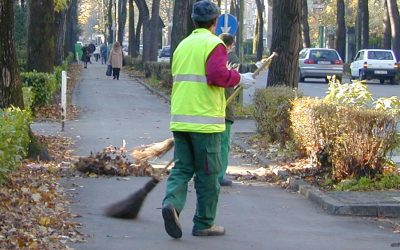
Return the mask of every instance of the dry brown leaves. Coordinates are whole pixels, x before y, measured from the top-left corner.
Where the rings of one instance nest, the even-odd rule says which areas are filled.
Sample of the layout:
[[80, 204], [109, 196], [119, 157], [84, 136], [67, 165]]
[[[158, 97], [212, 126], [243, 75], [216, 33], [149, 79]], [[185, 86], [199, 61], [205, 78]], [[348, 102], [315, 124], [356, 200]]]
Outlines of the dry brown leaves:
[[[38, 119], [47, 119], [60, 121], [61, 119], [61, 105], [57, 104], [51, 104], [45, 107], [40, 107], [35, 110], [35, 118]], [[79, 113], [83, 112], [81, 108], [70, 104], [67, 104], [67, 119], [70, 120], [75, 120], [79, 114]]]
[[259, 168], [253, 171], [247, 171], [247, 175], [239, 174], [234, 175], [237, 180], [246, 181], [251, 180], [275, 183], [284, 187], [287, 185], [287, 177], [298, 177], [317, 185], [318, 187], [325, 177], [323, 176], [319, 176], [320, 171], [316, 165], [312, 163], [307, 159], [302, 158], [297, 155], [290, 154], [288, 150], [282, 149], [278, 144], [270, 143], [264, 138], [260, 138], [256, 137], [252, 134], [240, 134], [239, 136], [241, 140], [245, 142], [249, 145], [249, 149], [245, 152], [242, 152], [239, 148], [234, 149], [244, 157], [248, 158], [251, 162], [257, 162], [260, 156], [269, 160], [273, 166], [265, 166], [259, 165]]
[[70, 165], [72, 152], [69, 148], [74, 143], [70, 138], [60, 137], [54, 137], [38, 136], [39, 140], [48, 147], [51, 153], [54, 158], [54, 162], [37, 162], [30, 160], [25, 160], [19, 168], [9, 175], [9, 181], [4, 184], [0, 189], [0, 249], [71, 249], [65, 244], [72, 242], [81, 242], [85, 241], [82, 234], [79, 233], [78, 229], [81, 225], [71, 220], [76, 216], [69, 209], [70, 202], [66, 191], [58, 181], [64, 175], [73, 171]]
[[102, 152], [91, 153], [89, 157], [80, 157], [78, 162], [75, 165], [77, 170], [81, 172], [86, 176], [91, 177], [97, 177], [102, 175], [113, 176], [152, 176], [154, 173], [154, 169], [151, 164], [149, 164], [147, 160], [138, 160], [134, 163], [131, 163], [128, 159], [126, 154], [127, 152], [124, 147], [119, 148], [117, 147], [111, 146], [104, 148]]
[[123, 67], [123, 71], [132, 78], [139, 77], [145, 77], [145, 75], [144, 71], [140, 71], [133, 69], [135, 68], [129, 67]]

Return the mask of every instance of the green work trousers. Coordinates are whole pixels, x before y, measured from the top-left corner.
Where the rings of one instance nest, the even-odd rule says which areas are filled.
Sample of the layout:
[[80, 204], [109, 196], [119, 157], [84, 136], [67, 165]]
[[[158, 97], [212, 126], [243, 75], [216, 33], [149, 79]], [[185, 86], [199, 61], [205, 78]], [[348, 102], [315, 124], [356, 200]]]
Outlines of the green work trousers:
[[174, 206], [179, 214], [183, 210], [187, 196], [188, 183], [195, 174], [194, 185], [196, 190], [197, 204], [195, 215], [193, 220], [194, 224], [193, 229], [198, 230], [208, 229], [213, 226], [215, 218], [220, 189], [220, 185], [218, 181], [218, 175], [222, 169], [221, 152], [220, 137], [220, 133], [214, 133], [208, 134], [204, 133], [182, 132], [173, 132], [175, 141], [174, 154], [175, 165], [172, 169], [169, 177], [167, 181], [166, 195], [163, 201], [163, 205], [170, 204]]
[[220, 181], [225, 178], [224, 177], [224, 176], [227, 170], [228, 164], [228, 159], [230, 150], [231, 136], [230, 138], [231, 131], [231, 127], [233, 123], [232, 121], [226, 120], [225, 125], [226, 123], [226, 129], [224, 132], [220, 133], [221, 141], [221, 150], [222, 166], [222, 170], [219, 174], [218, 179], [218, 181]]

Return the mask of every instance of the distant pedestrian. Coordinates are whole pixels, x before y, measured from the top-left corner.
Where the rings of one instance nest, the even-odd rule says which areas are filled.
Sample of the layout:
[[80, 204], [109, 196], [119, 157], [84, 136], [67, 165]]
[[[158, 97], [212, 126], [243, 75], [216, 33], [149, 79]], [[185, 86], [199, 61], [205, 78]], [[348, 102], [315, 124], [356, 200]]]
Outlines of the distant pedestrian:
[[107, 46], [103, 43], [100, 48], [100, 50], [102, 61], [102, 65], [103, 63], [106, 64], [107, 60], [107, 50], [108, 52]]
[[96, 46], [95, 50], [93, 54], [94, 54], [95, 61], [98, 62], [98, 60], [100, 57], [100, 46]]
[[87, 64], [90, 60], [90, 53], [91, 51], [88, 45], [89, 44], [85, 44], [83, 48], [82, 46], [82, 49], [81, 49], [83, 53], [81, 58], [81, 61], [85, 62], [84, 63], [84, 68], [87, 68]]
[[120, 70], [122, 68], [123, 64], [123, 53], [122, 48], [119, 42], [115, 42], [112, 49], [109, 54], [108, 62], [111, 64], [113, 71], [113, 79], [115, 79], [119, 80]]
[[91, 42], [89, 45], [90, 50], [91, 50], [90, 54], [89, 63], [92, 64], [92, 62], [90, 60], [93, 55], [94, 52], [96, 48], [94, 44]]

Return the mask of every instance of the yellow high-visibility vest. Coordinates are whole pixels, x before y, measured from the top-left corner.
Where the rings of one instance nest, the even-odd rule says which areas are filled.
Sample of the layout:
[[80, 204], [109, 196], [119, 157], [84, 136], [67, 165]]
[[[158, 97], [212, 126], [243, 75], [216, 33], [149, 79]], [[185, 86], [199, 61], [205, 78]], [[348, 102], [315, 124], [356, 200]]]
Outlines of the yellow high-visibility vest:
[[206, 133], [216, 133], [225, 131], [225, 116], [226, 102], [224, 88], [208, 85], [206, 75], [206, 63], [210, 54], [218, 44], [224, 44], [221, 39], [206, 29], [201, 28], [193, 31], [192, 34], [183, 40], [176, 49], [173, 55], [172, 67], [173, 85], [171, 96], [171, 114], [170, 131], [176, 131]]

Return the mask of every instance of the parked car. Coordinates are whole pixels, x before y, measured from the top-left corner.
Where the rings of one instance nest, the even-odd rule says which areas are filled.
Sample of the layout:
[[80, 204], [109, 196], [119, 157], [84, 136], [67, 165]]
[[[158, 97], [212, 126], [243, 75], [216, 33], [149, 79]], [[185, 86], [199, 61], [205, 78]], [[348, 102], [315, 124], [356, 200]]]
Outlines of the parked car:
[[169, 57], [171, 56], [170, 51], [170, 46], [165, 46], [160, 50], [159, 54], [159, 58], [165, 57]]
[[333, 49], [317, 48], [306, 48], [301, 50], [299, 54], [299, 81], [301, 82], [305, 80], [305, 78], [324, 78], [327, 83], [328, 81], [328, 76], [336, 75], [336, 79], [342, 80], [343, 72], [343, 62], [340, 56], [337, 51]]
[[355, 79], [364, 80], [379, 79], [381, 84], [384, 84], [384, 80], [390, 80], [390, 84], [395, 84], [395, 77], [397, 73], [399, 66], [397, 62], [396, 58], [392, 50], [374, 49], [364, 49], [359, 51], [358, 51], [353, 61], [350, 66], [351, 79]]

